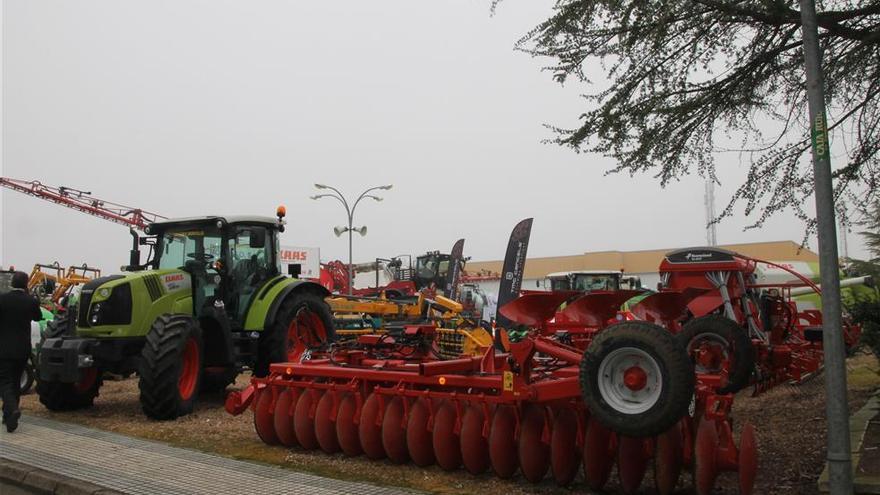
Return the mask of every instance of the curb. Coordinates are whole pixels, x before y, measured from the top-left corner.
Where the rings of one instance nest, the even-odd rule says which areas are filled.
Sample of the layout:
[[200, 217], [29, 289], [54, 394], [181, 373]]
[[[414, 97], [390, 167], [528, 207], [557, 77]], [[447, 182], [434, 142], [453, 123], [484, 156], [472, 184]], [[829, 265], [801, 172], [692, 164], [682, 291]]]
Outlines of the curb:
[[125, 495], [120, 492], [73, 478], [62, 476], [49, 471], [0, 457], [0, 482], [41, 494], [50, 495]]
[[[870, 422], [880, 415], [880, 394], [874, 394], [863, 407], [850, 417], [850, 440], [852, 461], [854, 494], [880, 494], [880, 474], [871, 476], [859, 473], [858, 468], [860, 460], [862, 445]], [[818, 488], [821, 493], [829, 493], [829, 472], [827, 463], [818, 481]]]

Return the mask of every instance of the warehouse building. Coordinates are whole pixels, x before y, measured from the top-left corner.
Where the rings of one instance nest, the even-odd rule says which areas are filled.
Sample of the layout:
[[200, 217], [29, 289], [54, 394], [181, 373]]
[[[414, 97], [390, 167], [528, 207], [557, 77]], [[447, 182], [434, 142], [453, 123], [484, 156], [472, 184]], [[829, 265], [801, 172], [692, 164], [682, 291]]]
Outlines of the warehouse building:
[[[577, 255], [552, 257], [528, 258], [525, 267], [522, 289], [542, 289], [544, 279], [549, 273], [585, 270], [622, 271], [628, 275], [640, 276], [643, 287], [655, 288], [660, 280], [658, 269], [665, 254], [678, 248], [665, 248], [652, 250], [587, 252]], [[756, 258], [786, 264], [800, 272], [805, 272], [804, 266], [818, 264], [818, 254], [791, 241], [766, 242], [722, 245], [718, 247]], [[466, 270], [470, 278], [488, 293], [497, 294], [503, 260], [493, 261], [472, 261], [467, 263]]]

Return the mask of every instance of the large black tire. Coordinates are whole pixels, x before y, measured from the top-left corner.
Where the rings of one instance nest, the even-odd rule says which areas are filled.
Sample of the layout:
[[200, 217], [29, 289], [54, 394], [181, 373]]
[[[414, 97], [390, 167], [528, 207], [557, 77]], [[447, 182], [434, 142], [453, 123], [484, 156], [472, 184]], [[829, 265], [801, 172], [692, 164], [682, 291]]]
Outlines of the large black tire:
[[191, 413], [200, 389], [203, 358], [203, 347], [201, 330], [197, 322], [187, 315], [162, 315], [154, 321], [147, 335], [139, 371], [140, 400], [143, 411], [148, 417], [159, 420], [169, 420]]
[[335, 331], [329, 306], [320, 295], [309, 292], [295, 292], [287, 297], [281, 304], [273, 324], [260, 333], [258, 344], [258, 353], [254, 369], [254, 376], [263, 377], [268, 375], [270, 363], [298, 361], [305, 351], [319, 348], [335, 340]]
[[[728, 383], [716, 391], [720, 394], [734, 393], [749, 385], [755, 366], [753, 345], [747, 331], [735, 322], [721, 315], [707, 315], [692, 320], [686, 324], [675, 337], [690, 355], [693, 346], [702, 340], [707, 339], [720, 343], [725, 343], [728, 365]], [[714, 372], [717, 370], [700, 370], [698, 366], [698, 371]]]
[[103, 383], [102, 372], [96, 368], [82, 369], [80, 380], [75, 383], [67, 383], [51, 381], [45, 381], [38, 379], [36, 389], [41, 403], [51, 411], [68, 411], [92, 407], [95, 399], [99, 394], [99, 389]]
[[63, 312], [56, 315], [54, 319], [47, 322], [45, 331], [41, 337], [41, 342], [46, 339], [51, 338], [58, 338], [64, 336], [70, 336], [75, 334], [75, 321], [71, 319], [68, 312]]
[[20, 382], [20, 394], [23, 395], [30, 391], [34, 383], [35, 379], [35, 372], [33, 356], [31, 356], [28, 360], [23, 371], [22, 376]]
[[[694, 394], [695, 376], [692, 364], [687, 354], [668, 331], [656, 325], [645, 322], [627, 321], [610, 326], [597, 335], [583, 355], [579, 376], [582, 395], [593, 417], [606, 427], [623, 435], [631, 437], [651, 437], [666, 431], [688, 413], [688, 408]], [[632, 367], [644, 371], [643, 380], [625, 388], [623, 379], [629, 380], [629, 371]], [[616, 395], [619, 390], [630, 396]]]

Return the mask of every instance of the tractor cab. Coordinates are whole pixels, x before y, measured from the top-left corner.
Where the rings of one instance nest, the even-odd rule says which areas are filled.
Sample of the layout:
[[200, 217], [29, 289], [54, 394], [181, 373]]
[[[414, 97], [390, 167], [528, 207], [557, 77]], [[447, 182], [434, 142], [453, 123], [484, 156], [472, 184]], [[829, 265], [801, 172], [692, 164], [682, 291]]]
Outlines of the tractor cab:
[[638, 276], [625, 276], [622, 272], [614, 271], [583, 270], [579, 271], [558, 272], [547, 274], [544, 285], [552, 291], [577, 291], [582, 292], [605, 291], [634, 290], [641, 289], [641, 282]]
[[278, 220], [270, 217], [215, 217], [211, 216], [164, 221], [151, 224], [146, 232], [155, 237], [154, 257], [149, 263], [156, 270], [180, 270], [185, 273], [165, 275], [162, 280], [165, 285], [190, 286], [192, 290], [193, 312], [197, 318], [213, 308], [224, 308], [229, 318], [241, 324], [259, 287], [269, 280], [280, 274], [280, 263], [277, 257], [278, 233], [283, 226]]
[[445, 286], [451, 258], [451, 254], [443, 254], [438, 251], [433, 251], [417, 257], [415, 269], [413, 273], [412, 279], [418, 290], [425, 288], [436, 287], [441, 288]]

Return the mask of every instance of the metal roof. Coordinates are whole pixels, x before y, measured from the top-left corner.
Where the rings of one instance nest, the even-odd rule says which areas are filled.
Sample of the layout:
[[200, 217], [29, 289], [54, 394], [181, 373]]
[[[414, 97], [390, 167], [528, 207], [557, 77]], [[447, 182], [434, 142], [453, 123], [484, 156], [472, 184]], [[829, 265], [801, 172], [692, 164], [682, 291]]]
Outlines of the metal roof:
[[564, 271], [551, 273], [546, 275], [547, 278], [558, 278], [565, 277], [569, 275], [620, 275], [623, 273], [621, 271], [607, 270], [574, 270], [570, 271]]
[[156, 230], [163, 230], [176, 225], [216, 223], [218, 221], [222, 221], [228, 224], [258, 224], [275, 227], [279, 225], [278, 219], [274, 217], [253, 215], [231, 215], [229, 216], [203, 216], [176, 218], [151, 223], [148, 227], [151, 231]]

